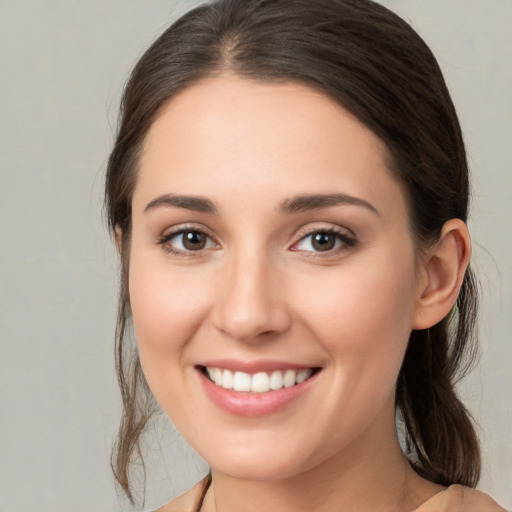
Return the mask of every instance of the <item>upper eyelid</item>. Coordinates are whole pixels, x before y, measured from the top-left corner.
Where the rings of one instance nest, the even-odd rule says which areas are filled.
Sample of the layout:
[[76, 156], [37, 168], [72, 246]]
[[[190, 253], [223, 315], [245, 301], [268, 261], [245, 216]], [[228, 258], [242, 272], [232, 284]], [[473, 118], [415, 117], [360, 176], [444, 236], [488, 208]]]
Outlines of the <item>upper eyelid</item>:
[[320, 223], [313, 225], [309, 224], [298, 229], [295, 234], [297, 241], [301, 240], [306, 237], [319, 232], [331, 232], [337, 234], [346, 236], [350, 238], [356, 238], [355, 233], [350, 229], [344, 226], [339, 225], [331, 223]]
[[315, 234], [322, 233], [335, 236], [345, 244], [350, 246], [354, 245], [356, 241], [354, 237], [338, 231], [332, 230], [317, 230], [306, 234], [293, 243], [291, 247], [294, 247]]
[[168, 238], [187, 231], [195, 231], [203, 233], [207, 236], [215, 240], [215, 236], [212, 234], [210, 229], [203, 225], [190, 223], [191, 224], [180, 224], [176, 226], [169, 227], [163, 231], [159, 238]]

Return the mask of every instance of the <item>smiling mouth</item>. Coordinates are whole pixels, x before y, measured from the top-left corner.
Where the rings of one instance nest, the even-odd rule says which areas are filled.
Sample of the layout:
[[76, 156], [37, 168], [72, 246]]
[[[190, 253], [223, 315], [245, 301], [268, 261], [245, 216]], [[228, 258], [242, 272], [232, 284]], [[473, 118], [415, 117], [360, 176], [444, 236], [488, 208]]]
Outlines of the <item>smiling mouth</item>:
[[304, 382], [320, 371], [320, 368], [309, 368], [296, 370], [292, 369], [280, 370], [275, 370], [271, 372], [258, 372], [253, 374], [240, 371], [235, 371], [214, 367], [198, 366], [203, 375], [217, 386], [229, 390], [240, 392], [265, 393], [295, 386]]

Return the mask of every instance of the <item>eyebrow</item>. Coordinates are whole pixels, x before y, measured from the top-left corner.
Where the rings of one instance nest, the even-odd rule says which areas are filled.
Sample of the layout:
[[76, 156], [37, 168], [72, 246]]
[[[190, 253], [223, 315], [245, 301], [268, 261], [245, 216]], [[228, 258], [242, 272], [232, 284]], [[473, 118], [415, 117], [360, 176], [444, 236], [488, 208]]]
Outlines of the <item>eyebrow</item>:
[[364, 199], [341, 193], [337, 193], [335, 194], [326, 194], [304, 195], [297, 196], [284, 200], [280, 205], [278, 209], [281, 213], [292, 213], [301, 212], [340, 205], [351, 205], [363, 207], [378, 215], [380, 214], [377, 209], [370, 203]]
[[218, 213], [217, 209], [212, 201], [206, 198], [198, 196], [193, 196], [169, 194], [164, 194], [154, 199], [145, 207], [144, 212], [150, 211], [160, 207], [176, 207], [199, 212], [215, 214]]
[[[328, 194], [301, 195], [285, 199], [277, 208], [280, 213], [287, 214], [307, 211], [341, 205], [353, 205], [363, 207], [378, 215], [378, 210], [370, 203], [363, 199], [346, 194], [340, 193]], [[194, 196], [170, 194], [164, 194], [154, 199], [145, 207], [144, 212], [150, 211], [160, 207], [176, 207], [199, 212], [213, 214], [217, 214], [218, 210], [212, 201], [206, 198], [199, 196]]]

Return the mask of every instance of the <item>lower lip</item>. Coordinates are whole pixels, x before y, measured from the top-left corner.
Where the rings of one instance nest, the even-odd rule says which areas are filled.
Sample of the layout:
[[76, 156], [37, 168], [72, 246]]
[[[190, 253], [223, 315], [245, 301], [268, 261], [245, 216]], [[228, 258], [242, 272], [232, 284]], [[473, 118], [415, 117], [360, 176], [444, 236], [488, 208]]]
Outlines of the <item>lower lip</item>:
[[321, 372], [317, 372], [307, 380], [291, 387], [262, 393], [257, 393], [237, 392], [220, 387], [215, 384], [210, 380], [199, 370], [198, 371], [201, 381], [206, 393], [214, 404], [221, 409], [231, 414], [248, 417], [261, 416], [271, 414], [280, 411], [306, 393], [312, 386]]

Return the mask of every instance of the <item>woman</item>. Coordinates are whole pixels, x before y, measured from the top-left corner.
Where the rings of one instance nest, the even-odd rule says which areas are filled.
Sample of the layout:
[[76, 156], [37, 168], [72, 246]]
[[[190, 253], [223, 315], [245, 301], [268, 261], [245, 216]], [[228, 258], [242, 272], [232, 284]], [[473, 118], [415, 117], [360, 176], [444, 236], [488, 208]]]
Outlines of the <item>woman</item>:
[[[504, 510], [482, 493], [472, 490], [480, 475], [479, 446], [470, 417], [454, 391], [454, 381], [471, 362], [477, 293], [469, 262], [471, 248], [466, 224], [468, 205], [468, 171], [460, 127], [439, 67], [426, 45], [405, 22], [381, 6], [367, 0], [221, 0], [189, 12], [162, 35], [139, 61], [125, 90], [119, 131], [107, 171], [106, 200], [110, 223], [123, 261], [117, 337], [118, 374], [125, 407], [113, 468], [122, 488], [132, 497], [128, 469], [140, 436], [155, 409], [153, 397], [196, 451], [209, 463], [212, 472], [202, 483], [160, 510], [213, 511], [449, 510]], [[129, 346], [126, 335], [133, 316], [138, 350]], [[404, 451], [400, 444], [395, 419], [403, 430]]]

